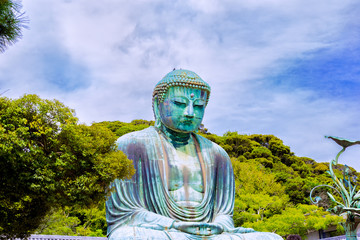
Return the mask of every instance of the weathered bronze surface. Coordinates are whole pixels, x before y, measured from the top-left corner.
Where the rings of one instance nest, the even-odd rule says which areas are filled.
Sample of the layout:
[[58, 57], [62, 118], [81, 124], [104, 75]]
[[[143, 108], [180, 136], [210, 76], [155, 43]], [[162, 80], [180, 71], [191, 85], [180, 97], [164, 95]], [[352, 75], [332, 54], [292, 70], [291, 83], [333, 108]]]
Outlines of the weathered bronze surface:
[[278, 240], [283, 239], [274, 233], [260, 233], [248, 228], [234, 228], [232, 216], [234, 204], [234, 177], [230, 159], [225, 151], [218, 145], [194, 133], [200, 126], [210, 94], [210, 86], [193, 72], [185, 70], [174, 70], [168, 74], [156, 85], [153, 96], [153, 108], [155, 116], [155, 127], [150, 127], [144, 130], [127, 134], [119, 138], [117, 142], [119, 150], [123, 151], [132, 160], [137, 172], [131, 180], [116, 180], [113, 184], [115, 190], [106, 203], [106, 210], [108, 226], [108, 238], [112, 240], [127, 239], [260, 239]]

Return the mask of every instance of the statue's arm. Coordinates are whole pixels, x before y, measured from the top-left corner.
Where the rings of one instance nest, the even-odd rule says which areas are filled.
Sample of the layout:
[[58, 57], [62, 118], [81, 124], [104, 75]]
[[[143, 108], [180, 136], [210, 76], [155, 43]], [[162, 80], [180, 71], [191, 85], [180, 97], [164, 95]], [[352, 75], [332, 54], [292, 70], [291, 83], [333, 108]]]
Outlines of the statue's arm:
[[235, 228], [233, 220], [233, 214], [235, 195], [235, 183], [232, 165], [229, 157], [225, 150], [218, 146], [218, 150], [215, 154], [216, 169], [217, 173], [216, 188], [217, 194], [216, 192], [215, 207], [215, 216], [213, 222], [214, 224], [218, 224], [222, 226], [225, 232], [232, 232], [243, 233], [254, 232], [254, 230], [250, 228], [245, 228], [241, 227]]
[[130, 180], [117, 180], [113, 183], [114, 191], [106, 203], [106, 216], [108, 224], [108, 232], [110, 232], [114, 229], [120, 226], [124, 225], [142, 227], [150, 228], [154, 229], [163, 230], [167, 228], [170, 228], [174, 221], [174, 220], [169, 218], [152, 212], [146, 209], [140, 195], [139, 197], [138, 187], [136, 183]]
[[135, 138], [131, 136], [123, 136], [117, 140], [118, 149], [124, 152], [133, 162], [136, 172], [130, 180], [117, 180], [112, 184], [113, 188], [113, 191], [106, 203], [106, 211], [108, 226], [108, 235], [115, 229], [122, 226], [134, 226], [162, 230], [171, 228], [174, 221], [173, 219], [157, 214], [149, 210], [145, 202], [143, 189], [144, 189], [143, 183], [142, 174], [144, 170], [142, 166], [149, 156], [146, 149], [144, 141]]

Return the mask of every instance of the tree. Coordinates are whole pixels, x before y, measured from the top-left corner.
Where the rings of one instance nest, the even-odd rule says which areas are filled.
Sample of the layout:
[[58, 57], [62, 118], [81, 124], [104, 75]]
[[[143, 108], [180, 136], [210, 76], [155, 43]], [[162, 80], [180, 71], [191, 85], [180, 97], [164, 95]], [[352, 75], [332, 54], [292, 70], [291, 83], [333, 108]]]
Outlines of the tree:
[[54, 235], [88, 236], [106, 237], [107, 230], [107, 226], [105, 214], [105, 204], [103, 201], [99, 206], [89, 207], [91, 208], [70, 207], [66, 207], [62, 208], [54, 209], [45, 217], [45, 219], [38, 229], [37, 228], [36, 234]]
[[[234, 170], [236, 190], [234, 209], [234, 222], [236, 226], [241, 226], [251, 227], [258, 231], [275, 231], [280, 235], [285, 236], [290, 233], [297, 234], [305, 236], [308, 231], [314, 229], [324, 229], [331, 225], [336, 225], [341, 219], [327, 213], [317, 206], [309, 206], [309, 194], [311, 189], [317, 185], [324, 184], [331, 182], [331, 178], [326, 173], [319, 175], [327, 170], [326, 165], [317, 163], [313, 160], [305, 157], [297, 157], [290, 151], [290, 147], [284, 145], [282, 141], [274, 136], [257, 134], [253, 135], [241, 135], [236, 132], [228, 132], [222, 136], [217, 136], [213, 134], [203, 134], [204, 137], [216, 142], [227, 151], [232, 160]], [[319, 206], [329, 206], [325, 197], [325, 201]], [[323, 189], [319, 189], [321, 197], [323, 194]]]
[[65, 208], [52, 209], [49, 213], [44, 219], [44, 221], [40, 225], [36, 232], [36, 234], [50, 235], [74, 235], [74, 231], [76, 231], [76, 227], [80, 222], [79, 218], [75, 216], [70, 216], [71, 211], [71, 207], [63, 207]]
[[33, 232], [39, 226], [46, 215], [53, 208], [59, 206], [91, 206], [102, 201], [107, 193], [109, 184], [117, 178], [130, 178], [134, 171], [131, 161], [121, 152], [116, 150], [114, 142], [118, 138], [109, 130], [101, 126], [88, 126], [78, 123], [78, 119], [74, 116], [75, 112], [56, 100], [44, 100], [35, 95], [26, 95], [19, 99], [13, 100], [4, 97], [0, 97], [0, 232], [0, 236], [11, 237], [25, 237]]
[[122, 122], [118, 121], [111, 121], [113, 122], [105, 121], [97, 123], [93, 123], [93, 125], [97, 126], [101, 126], [105, 127], [109, 129], [119, 137], [120, 137], [125, 134], [135, 131], [139, 131], [154, 125], [154, 121], [150, 121], [138, 119], [139, 120], [134, 120], [129, 123]]
[[[252, 227], [259, 231], [275, 231], [284, 237], [291, 233], [305, 236], [307, 232], [316, 229], [324, 229], [331, 225], [336, 225], [343, 220], [324, 211], [320, 207], [328, 208], [326, 189], [319, 188], [316, 196], [320, 195], [325, 201], [317, 206], [309, 206], [309, 192], [315, 185], [331, 183], [331, 178], [326, 173], [329, 165], [322, 163], [317, 163], [309, 158], [296, 156], [290, 151], [290, 147], [284, 145], [280, 139], [272, 135], [263, 135], [259, 134], [249, 135], [241, 135], [236, 132], [228, 132], [222, 136], [200, 131], [201, 135], [217, 143], [225, 149], [231, 157], [235, 178], [235, 187], [234, 222], [236, 226]], [[74, 207], [52, 212], [48, 217], [48, 227], [40, 229], [38, 233], [49, 234], [60, 234], [98, 236], [106, 234], [104, 214], [104, 203], [100, 203], [91, 210]], [[94, 123], [93, 126], [106, 127], [118, 136], [134, 131], [140, 130], [153, 125], [154, 121], [138, 120], [127, 123], [118, 121]], [[339, 178], [341, 178], [340, 164], [335, 170]], [[354, 172], [354, 176], [359, 174]]]
[[234, 222], [236, 226], [241, 226], [247, 222], [254, 222], [265, 219], [275, 214], [279, 214], [289, 202], [289, 198], [285, 193], [285, 188], [281, 184], [277, 183], [274, 174], [267, 172], [265, 168], [260, 164], [255, 162], [240, 162], [234, 159], [232, 162], [234, 170], [236, 190], [235, 191], [236, 196], [234, 210]]
[[4, 52], [7, 48], [9, 46], [13, 44], [22, 37], [22, 31], [21, 33], [22, 28], [27, 28], [26, 24], [28, 21], [27, 17], [24, 16], [24, 12], [21, 12], [21, 7], [22, 7], [20, 3], [16, 2], [16, 0], [0, 0], [0, 52]]
[[316, 206], [312, 205], [306, 205], [300, 204], [295, 207], [289, 207], [285, 208], [281, 214], [276, 214], [269, 218], [255, 222], [248, 222], [244, 224], [244, 226], [253, 228], [259, 231], [275, 232], [281, 236], [285, 236], [289, 234], [298, 234], [303, 238], [312, 230], [316, 230], [325, 229], [332, 225], [337, 225], [338, 223], [343, 221], [342, 217], [332, 215], [328, 212], [324, 211]]

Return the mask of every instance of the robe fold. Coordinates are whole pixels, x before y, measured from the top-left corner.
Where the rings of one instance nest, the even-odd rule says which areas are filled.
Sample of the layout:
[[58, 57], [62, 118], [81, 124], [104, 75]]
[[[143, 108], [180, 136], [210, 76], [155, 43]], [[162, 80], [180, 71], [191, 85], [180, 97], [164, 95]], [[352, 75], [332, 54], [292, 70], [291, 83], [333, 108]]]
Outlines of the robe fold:
[[[131, 180], [116, 180], [112, 185], [114, 191], [106, 202], [106, 217], [108, 225], [108, 238], [112, 240], [127, 239], [253, 239], [283, 239], [279, 236], [271, 233], [247, 233], [245, 228], [234, 228], [232, 216], [234, 206], [235, 188], [234, 177], [230, 159], [225, 151], [218, 145], [201, 136], [192, 134], [198, 144], [197, 148], [203, 175], [205, 191], [202, 202], [194, 207], [179, 206], [172, 198], [169, 193], [167, 183], [169, 149], [165, 145], [161, 132], [152, 126], [141, 131], [133, 132], [120, 137], [117, 142], [118, 149], [124, 152], [133, 162], [136, 172]], [[222, 234], [203, 237], [182, 232], [171, 227], [174, 221], [218, 223], [225, 229]]]

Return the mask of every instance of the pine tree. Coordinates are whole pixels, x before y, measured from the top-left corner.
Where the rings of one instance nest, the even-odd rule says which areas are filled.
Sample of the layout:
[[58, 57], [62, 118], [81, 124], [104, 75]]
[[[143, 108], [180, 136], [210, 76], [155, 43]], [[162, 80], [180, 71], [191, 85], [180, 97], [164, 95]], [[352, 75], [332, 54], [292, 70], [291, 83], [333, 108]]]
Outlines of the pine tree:
[[15, 0], [0, 0], [0, 52], [3, 53], [7, 48], [9, 46], [13, 44], [19, 40], [22, 36], [22, 29], [27, 27], [28, 19], [25, 15], [25, 13], [21, 11], [22, 5]]

